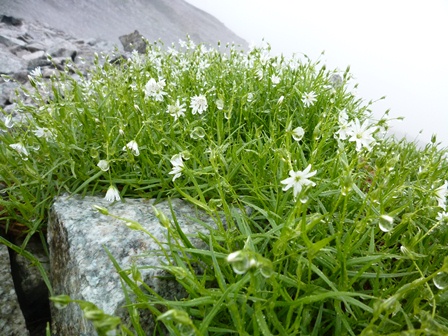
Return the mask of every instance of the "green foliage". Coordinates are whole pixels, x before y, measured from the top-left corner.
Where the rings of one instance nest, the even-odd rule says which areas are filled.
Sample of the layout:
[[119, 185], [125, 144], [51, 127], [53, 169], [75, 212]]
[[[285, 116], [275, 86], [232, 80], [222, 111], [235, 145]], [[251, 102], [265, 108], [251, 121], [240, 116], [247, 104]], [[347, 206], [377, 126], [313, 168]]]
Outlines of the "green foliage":
[[[163, 268], [185, 288], [188, 296], [180, 301], [168, 301], [140, 282], [137, 269], [123, 270], [114, 262], [125, 285], [122, 290], [134, 292], [135, 301], [128, 304], [134, 328], [139, 333], [138, 310], [149, 310], [172, 335], [273, 335], [444, 335], [448, 333], [448, 275], [446, 209], [447, 151], [434, 144], [418, 149], [415, 144], [383, 137], [388, 128], [387, 112], [379, 121], [370, 116], [371, 103], [365, 105], [351, 93], [352, 82], [349, 71], [340, 74], [304, 57], [287, 58], [270, 56], [268, 46], [243, 53], [232, 46], [221, 52], [188, 42], [185, 49], [165, 51], [156, 44], [150, 46], [146, 55], [136, 55], [119, 66], [99, 61], [89, 76], [76, 80], [64, 73], [48, 87], [38, 77], [33, 79], [37, 90], [31, 94], [37, 106], [21, 106], [28, 120], [0, 132], [0, 160], [9, 163], [0, 167], [0, 178], [5, 185], [1, 216], [6, 223], [19, 222], [27, 226], [30, 235], [44, 228], [49, 205], [54, 196], [64, 192], [87, 194], [107, 193], [106, 197], [184, 198], [213, 217], [218, 225], [206, 236], [198, 235], [209, 249], [197, 249], [174, 222], [170, 222], [165, 214], [157, 213], [161, 222], [167, 229], [167, 242], [158, 242], [162, 252], [168, 257]], [[137, 222], [126, 221], [131, 229], [144, 230]]]

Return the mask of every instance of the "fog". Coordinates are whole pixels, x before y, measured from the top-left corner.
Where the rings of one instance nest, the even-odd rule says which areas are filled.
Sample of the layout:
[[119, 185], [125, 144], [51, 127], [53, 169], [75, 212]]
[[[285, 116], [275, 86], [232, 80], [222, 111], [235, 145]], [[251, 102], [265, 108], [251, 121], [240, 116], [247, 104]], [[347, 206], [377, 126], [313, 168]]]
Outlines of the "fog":
[[315, 0], [311, 1], [297, 0], [213, 0], [188, 0], [186, 1], [215, 16], [229, 28], [249, 42], [259, 43], [264, 39], [271, 44], [273, 53], [289, 55], [293, 53], [302, 53], [314, 60], [320, 59], [330, 68], [338, 68], [343, 70], [349, 65], [358, 87], [357, 94], [366, 101], [376, 100], [383, 96], [387, 97], [373, 105], [374, 114], [379, 117], [389, 108], [391, 117], [403, 116], [405, 121], [393, 123], [393, 131], [398, 135], [405, 135], [411, 140], [416, 140], [423, 143], [429, 142], [432, 134], [437, 134], [437, 139], [444, 146], [448, 146], [448, 61], [448, 46], [447, 42], [448, 24], [448, 1], [440, 0], [422, 1], [406, 0], [368, 0], [364, 1], [352, 0]]

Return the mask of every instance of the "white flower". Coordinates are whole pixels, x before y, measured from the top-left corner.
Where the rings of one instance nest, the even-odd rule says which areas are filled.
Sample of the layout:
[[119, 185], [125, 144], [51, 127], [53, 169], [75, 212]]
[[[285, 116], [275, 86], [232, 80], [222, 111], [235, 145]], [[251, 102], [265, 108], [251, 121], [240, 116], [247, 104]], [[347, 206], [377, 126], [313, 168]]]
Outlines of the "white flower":
[[372, 126], [370, 129], [367, 119], [361, 125], [358, 119], [355, 119], [349, 126], [346, 134], [350, 136], [349, 141], [356, 142], [356, 151], [360, 151], [364, 146], [367, 150], [371, 151], [371, 146], [375, 141], [372, 135], [375, 130]]
[[181, 39], [179, 39], [178, 42], [181, 48], [186, 48], [187, 46], [187, 42]]
[[278, 75], [273, 74], [271, 77], [271, 79], [273, 86], [275, 86], [280, 83], [280, 77], [276, 76]]
[[301, 127], [296, 127], [292, 132], [292, 136], [295, 141], [299, 141], [303, 138], [304, 134], [304, 129]]
[[118, 189], [114, 186], [112, 185], [110, 185], [106, 193], [105, 198], [108, 202], [112, 202], [121, 200], [120, 195]]
[[448, 224], [448, 212], [446, 211], [442, 211], [444, 212], [439, 212], [436, 218], [438, 221], [443, 222]]
[[340, 140], [346, 140], [349, 136], [349, 132], [352, 126], [352, 122], [348, 122], [348, 117], [345, 109], [339, 113], [339, 129], [336, 133], [338, 136]]
[[40, 69], [40, 67], [36, 67], [34, 70], [30, 71], [30, 76], [35, 77], [42, 77], [41, 67]]
[[157, 82], [154, 78], [151, 78], [147, 83], [145, 86], [145, 98], [151, 97], [155, 98], [156, 101], [163, 101], [163, 96], [167, 94], [167, 93], [163, 91], [164, 86], [165, 88], [166, 82], [165, 84], [165, 79], [162, 79]]
[[316, 100], [316, 95], [314, 91], [312, 91], [308, 93], [303, 93], [302, 97], [302, 101], [305, 107], [308, 107], [313, 105]]
[[218, 110], [222, 110], [224, 107], [224, 103], [222, 99], [217, 99], [215, 103], [218, 109]]
[[197, 113], [202, 114], [208, 107], [207, 100], [205, 96], [201, 94], [202, 95], [194, 96], [191, 99], [190, 107], [192, 108], [192, 114], [196, 114]]
[[32, 132], [36, 135], [35, 136], [39, 138], [44, 137], [45, 139], [49, 139], [54, 137], [53, 133], [47, 128], [36, 127], [36, 128], [37, 129]]
[[264, 65], [271, 59], [271, 56], [268, 50], [264, 50], [260, 55], [260, 62], [263, 66]]
[[166, 112], [171, 115], [174, 119], [175, 121], [180, 117], [185, 115], [185, 110], [186, 112], [185, 105], [186, 104], [180, 104], [178, 99], [177, 99], [175, 104], [173, 105], [168, 105], [167, 110]]
[[196, 45], [195, 42], [188, 37], [188, 40], [187, 49], [195, 49]]
[[280, 97], [277, 102], [278, 105], [281, 105], [282, 104], [284, 100], [284, 96], [283, 95], [281, 96]]
[[440, 207], [446, 211], [447, 209], [446, 198], [448, 194], [448, 181], [445, 181], [445, 183], [443, 185], [436, 189], [436, 197], [438, 204], [439, 208]]
[[29, 154], [27, 150], [23, 144], [21, 143], [16, 143], [14, 144], [10, 144], [9, 146], [15, 150], [20, 154], [22, 155], [28, 156]]
[[247, 97], [247, 101], [250, 102], [252, 102], [254, 98], [254, 94], [252, 93], [248, 93]]
[[13, 123], [12, 117], [13, 116], [9, 115], [7, 117], [6, 115], [4, 122], [5, 126], [9, 129], [13, 127], [14, 125], [14, 121]]
[[316, 171], [310, 172], [311, 168], [311, 165], [308, 165], [304, 171], [296, 171], [290, 170], [289, 174], [290, 177], [280, 182], [285, 185], [283, 188], [284, 191], [289, 190], [293, 186], [293, 193], [295, 199], [302, 189], [302, 187], [310, 185], [315, 187], [315, 183], [309, 180], [309, 178], [315, 175]]
[[181, 153], [180, 153], [173, 156], [172, 157], [170, 161], [173, 167], [171, 172], [168, 173], [175, 176], [173, 176], [173, 181], [182, 175], [181, 174], [181, 173], [184, 167], [184, 165], [182, 155]]
[[138, 145], [136, 141], [132, 140], [127, 145], [123, 147], [123, 150], [127, 150], [127, 149], [132, 151], [134, 156], [139, 156], [139, 150]]
[[201, 71], [203, 71], [209, 67], [211, 65], [205, 60], [200, 60], [199, 64], [198, 65], [198, 69]]
[[102, 171], [108, 171], [109, 169], [109, 162], [106, 160], [100, 160], [97, 165]]
[[168, 53], [169, 55], [176, 56], [180, 53], [173, 47], [168, 47], [167, 53]]

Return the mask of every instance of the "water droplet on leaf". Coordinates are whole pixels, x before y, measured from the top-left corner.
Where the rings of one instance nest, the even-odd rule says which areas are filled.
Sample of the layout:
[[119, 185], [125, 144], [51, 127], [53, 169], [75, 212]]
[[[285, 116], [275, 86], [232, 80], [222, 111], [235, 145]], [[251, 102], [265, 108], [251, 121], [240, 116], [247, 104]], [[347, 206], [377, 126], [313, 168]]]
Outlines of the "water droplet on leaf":
[[381, 231], [385, 232], [389, 232], [394, 228], [393, 219], [391, 216], [385, 215], [381, 215], [379, 221], [379, 227]]
[[190, 135], [191, 138], [196, 140], [199, 139], [204, 138], [205, 134], [205, 130], [201, 127], [199, 126], [194, 128]]
[[435, 286], [439, 289], [444, 289], [448, 287], [448, 273], [444, 272], [440, 272], [433, 278], [433, 282]]

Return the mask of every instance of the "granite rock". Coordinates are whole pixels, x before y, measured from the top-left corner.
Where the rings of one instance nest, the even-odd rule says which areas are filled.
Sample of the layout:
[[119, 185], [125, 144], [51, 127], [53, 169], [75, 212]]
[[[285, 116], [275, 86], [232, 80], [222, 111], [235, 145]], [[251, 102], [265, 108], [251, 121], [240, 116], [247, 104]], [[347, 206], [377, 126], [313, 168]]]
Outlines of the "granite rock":
[[24, 64], [25, 62], [16, 56], [11, 53], [6, 51], [1, 48], [0, 49], [0, 74], [3, 74], [10, 75], [20, 71], [24, 68]]
[[6, 246], [0, 244], [0, 285], [0, 329], [2, 335], [15, 336], [25, 336], [29, 335], [26, 325], [24, 317], [22, 313], [16, 293], [11, 272], [11, 268], [8, 250]]
[[145, 41], [143, 36], [136, 30], [133, 33], [125, 35], [120, 36], [119, 39], [125, 51], [130, 52], [136, 50], [138, 53], [143, 54], [146, 52], [147, 42]]
[[[127, 321], [127, 310], [122, 309], [125, 300], [118, 275], [106, 253], [105, 248], [109, 251], [123, 269], [129, 269], [132, 265], [153, 267], [140, 269], [143, 281], [160, 295], [168, 299], [180, 299], [185, 296], [183, 289], [173, 280], [169, 281], [156, 277], [164, 273], [156, 268], [165, 260], [159, 254], [160, 249], [157, 243], [145, 233], [128, 228], [125, 222], [102, 214], [92, 207], [96, 205], [106, 208], [113, 215], [137, 221], [160, 242], [166, 242], [166, 229], [159, 222], [152, 209], [153, 200], [135, 199], [127, 199], [125, 203], [110, 204], [101, 197], [71, 197], [63, 196], [56, 199], [52, 207], [48, 230], [48, 238], [50, 254], [51, 282], [56, 295], [68, 295], [72, 298], [92, 302], [106, 313], [119, 316]], [[63, 310], [52, 307], [52, 331], [58, 335], [96, 335], [92, 324], [84, 318], [80, 308], [73, 303]], [[211, 226], [215, 225], [211, 219], [184, 201], [177, 199], [172, 199], [171, 204], [179, 225], [187, 235], [194, 236], [198, 231], [208, 235], [209, 230], [193, 219], [197, 218]], [[154, 205], [170, 219], [171, 213], [168, 200]], [[141, 315], [141, 321], [147, 321], [148, 336], [152, 334], [151, 327], [151, 315]], [[205, 246], [197, 239], [192, 238], [192, 244], [199, 248]]]

